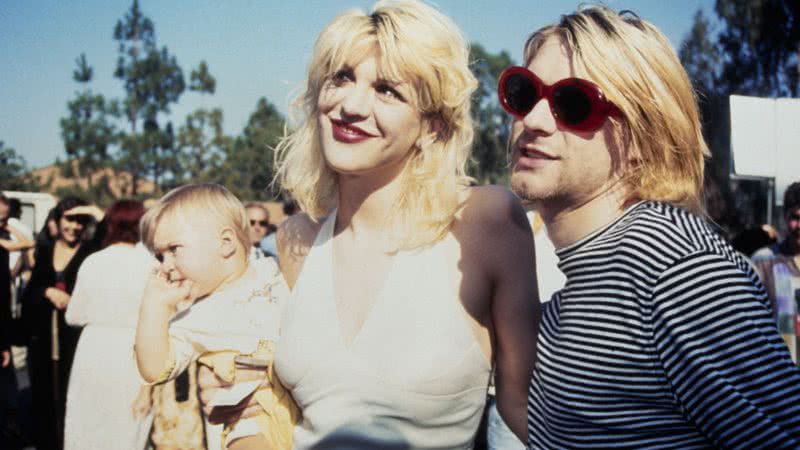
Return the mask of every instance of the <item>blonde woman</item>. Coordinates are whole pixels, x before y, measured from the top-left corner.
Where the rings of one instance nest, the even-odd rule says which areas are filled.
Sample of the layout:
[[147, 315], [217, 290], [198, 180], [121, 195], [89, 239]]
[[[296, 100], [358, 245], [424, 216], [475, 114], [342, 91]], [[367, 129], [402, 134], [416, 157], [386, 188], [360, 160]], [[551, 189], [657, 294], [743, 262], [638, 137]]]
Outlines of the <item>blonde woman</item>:
[[471, 448], [480, 420], [492, 367], [496, 368], [499, 409], [518, 436], [525, 436], [525, 397], [533, 363], [539, 310], [535, 276], [534, 247], [525, 213], [512, 193], [497, 187], [470, 187], [465, 170], [473, 135], [469, 99], [477, 83], [468, 66], [468, 49], [455, 25], [435, 8], [418, 1], [378, 2], [371, 14], [351, 10], [333, 20], [318, 36], [301, 101], [303, 117], [295, 131], [279, 145], [279, 181], [305, 211], [288, 219], [277, 232], [282, 271], [293, 292], [283, 320], [275, 364], [276, 372], [302, 409], [303, 420], [295, 432], [295, 448], [307, 448], [343, 425], [392, 430], [411, 448]]

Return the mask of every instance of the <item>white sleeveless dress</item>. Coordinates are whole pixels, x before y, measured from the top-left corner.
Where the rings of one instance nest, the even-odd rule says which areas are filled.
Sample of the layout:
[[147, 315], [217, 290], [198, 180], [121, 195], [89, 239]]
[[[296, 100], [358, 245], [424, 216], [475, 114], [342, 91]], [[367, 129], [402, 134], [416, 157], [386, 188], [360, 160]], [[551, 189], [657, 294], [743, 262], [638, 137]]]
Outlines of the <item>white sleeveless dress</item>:
[[332, 271], [332, 237], [336, 214], [334, 211], [324, 223], [305, 262], [286, 308], [275, 364], [278, 376], [291, 391], [304, 416], [295, 433], [295, 448], [305, 449], [333, 430], [346, 425], [372, 425], [393, 430], [413, 448], [428, 449], [470, 449], [481, 418], [491, 367], [471, 329], [459, 298], [459, 276], [456, 263], [460, 258], [458, 242], [450, 235], [434, 245], [418, 251], [402, 252], [395, 256], [383, 288], [377, 292], [375, 302], [363, 326], [350, 344], [346, 344], [341, 334], [334, 295]]

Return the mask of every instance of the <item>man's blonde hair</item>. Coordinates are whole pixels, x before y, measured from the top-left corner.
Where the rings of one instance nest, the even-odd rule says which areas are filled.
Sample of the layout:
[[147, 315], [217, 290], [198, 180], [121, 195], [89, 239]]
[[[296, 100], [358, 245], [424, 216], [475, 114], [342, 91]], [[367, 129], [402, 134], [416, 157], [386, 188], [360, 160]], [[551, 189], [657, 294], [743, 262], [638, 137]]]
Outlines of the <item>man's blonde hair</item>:
[[198, 218], [209, 217], [214, 219], [224, 226], [229, 226], [234, 230], [237, 240], [245, 250], [250, 247], [248, 219], [242, 203], [229, 191], [224, 187], [217, 184], [208, 183], [204, 184], [187, 184], [170, 191], [145, 213], [141, 220], [140, 229], [142, 241], [151, 252], [156, 253], [154, 239], [157, 228], [162, 219], [176, 213], [182, 213], [190, 217], [194, 216]]
[[526, 42], [524, 54], [526, 65], [530, 63], [546, 40], [556, 36], [571, 50], [577, 71], [602, 88], [606, 96], [622, 113], [622, 119], [611, 118], [623, 147], [628, 149], [626, 156], [632, 156], [635, 162], [622, 176], [627, 189], [628, 204], [639, 200], [652, 200], [668, 202], [698, 213], [703, 213], [702, 199], [704, 163], [709, 151], [702, 132], [696, 96], [688, 77], [669, 41], [654, 25], [628, 12], [617, 13], [603, 6], [589, 6], [562, 17], [559, 23], [545, 27], [533, 33]]
[[320, 145], [318, 118], [318, 100], [321, 89], [337, 71], [346, 66], [353, 67], [376, 47], [380, 50], [379, 74], [383, 79], [408, 81], [413, 88], [413, 100], [423, 121], [423, 130], [402, 173], [402, 195], [396, 202], [393, 230], [397, 232], [397, 248], [412, 248], [436, 242], [447, 232], [460, 205], [460, 190], [470, 182], [465, 171], [473, 136], [470, 103], [471, 94], [477, 88], [477, 81], [468, 67], [469, 50], [458, 28], [438, 10], [420, 1], [407, 0], [377, 2], [371, 15], [357, 10], [344, 13], [333, 20], [318, 36], [308, 70], [305, 89], [294, 104], [302, 113], [296, 130], [279, 143], [276, 154], [277, 164], [276, 178], [314, 221], [326, 215], [338, 202], [337, 175], [326, 165]]

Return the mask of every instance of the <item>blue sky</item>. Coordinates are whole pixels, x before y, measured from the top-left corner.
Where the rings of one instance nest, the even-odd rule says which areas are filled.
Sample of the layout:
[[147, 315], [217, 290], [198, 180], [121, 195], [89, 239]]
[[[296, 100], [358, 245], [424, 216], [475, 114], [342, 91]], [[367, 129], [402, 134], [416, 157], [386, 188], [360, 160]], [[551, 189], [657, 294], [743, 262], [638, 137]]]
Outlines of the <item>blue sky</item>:
[[[254, 0], [182, 0], [164, 1], [140, 0], [140, 9], [155, 23], [158, 46], [166, 46], [177, 59], [186, 76], [203, 59], [217, 80], [217, 92], [212, 96], [203, 96], [187, 91], [172, 109], [171, 119], [177, 126], [189, 112], [199, 107], [220, 107], [224, 110], [225, 131], [233, 136], [240, 133], [260, 97], [265, 97], [285, 113], [292, 93], [300, 86], [316, 35], [326, 23], [342, 11], [355, 7], [368, 10], [374, 2], [359, 0], [298, 0], [294, 1]], [[60, 135], [59, 119], [67, 114], [66, 104], [79, 88], [71, 77], [77, 56], [84, 52], [95, 74], [91, 89], [108, 97], [122, 98], [121, 82], [113, 77], [118, 48], [112, 36], [114, 26], [130, 7], [131, 0], [1, 0], [0, 5], [0, 54], [3, 62], [0, 71], [0, 140], [24, 156], [31, 167], [46, 165], [65, 155]], [[468, 39], [480, 43], [491, 52], [506, 50], [519, 61], [522, 43], [530, 32], [575, 9], [580, 1], [544, 0], [439, 0], [434, 2], [459, 25]], [[714, 0], [607, 0], [606, 4], [616, 9], [629, 9], [660, 27], [676, 48], [689, 30], [694, 13], [701, 8], [711, 17]]]

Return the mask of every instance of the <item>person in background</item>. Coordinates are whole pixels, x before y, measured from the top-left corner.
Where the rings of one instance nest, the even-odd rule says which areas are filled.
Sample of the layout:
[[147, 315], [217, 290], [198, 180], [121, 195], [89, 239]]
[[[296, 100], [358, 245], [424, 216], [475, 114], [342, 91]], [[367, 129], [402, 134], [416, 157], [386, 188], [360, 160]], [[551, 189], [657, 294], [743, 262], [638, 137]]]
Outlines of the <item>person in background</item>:
[[103, 220], [103, 211], [75, 197], [61, 199], [54, 209], [53, 217], [59, 229], [53, 242], [42, 241], [35, 251], [35, 265], [22, 297], [22, 322], [28, 338], [28, 366], [31, 388], [35, 446], [41, 449], [61, 449], [63, 444], [63, 423], [68, 381], [75, 349], [81, 330], [65, 323], [64, 314], [70, 300], [80, 266], [87, 257], [99, 248], [103, 235], [103, 224], [98, 224], [93, 237], [87, 239], [83, 233], [92, 220], [99, 222]]
[[[278, 260], [279, 258], [277, 246], [277, 226], [274, 224], [270, 224], [270, 229], [268, 233], [261, 242], [260, 247], [265, 253], [274, 257]], [[297, 213], [297, 204], [290, 196], [284, 196], [282, 202], [282, 210], [285, 219]]]
[[139, 221], [144, 212], [143, 203], [133, 200], [120, 200], [111, 205], [105, 213], [106, 231], [101, 250], [89, 255], [80, 267], [72, 294], [66, 310], [65, 319], [68, 325], [82, 328], [71, 371], [67, 396], [64, 449], [69, 450], [98, 449], [143, 450], [147, 443], [152, 417], [150, 413], [150, 386], [143, 386], [139, 378], [132, 352], [139, 306], [149, 272], [157, 262], [139, 242]]
[[545, 304], [539, 336], [538, 361], [531, 380], [528, 398], [528, 449], [635, 449], [800, 449], [800, 376], [778, 334], [765, 290], [747, 260], [730, 246], [703, 218], [702, 191], [706, 150], [694, 90], [669, 40], [653, 25], [629, 12], [617, 13], [603, 6], [588, 6], [533, 33], [524, 46], [524, 67], [507, 68], [500, 76], [498, 92], [502, 106], [512, 115], [512, 189], [540, 213], [556, 250], [567, 283]]
[[253, 259], [260, 259], [269, 256], [275, 256], [264, 251], [261, 246], [262, 241], [272, 230], [269, 220], [269, 212], [266, 207], [258, 203], [246, 203], [245, 208], [249, 223], [249, 235], [251, 244], [250, 249], [250, 257]]
[[[787, 187], [783, 199], [783, 216], [786, 227], [786, 233], [783, 239], [771, 245], [760, 248], [752, 256], [752, 260], [774, 303], [776, 298], [775, 266], [784, 266], [790, 277], [797, 278], [800, 282], [800, 182], [794, 182]], [[800, 284], [796, 287], [800, 289]]]

